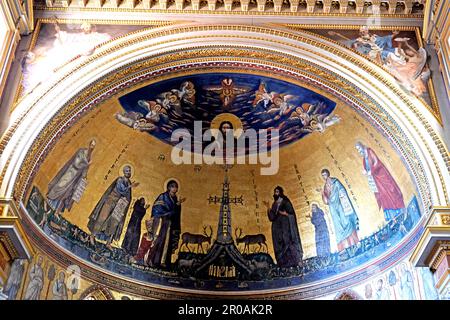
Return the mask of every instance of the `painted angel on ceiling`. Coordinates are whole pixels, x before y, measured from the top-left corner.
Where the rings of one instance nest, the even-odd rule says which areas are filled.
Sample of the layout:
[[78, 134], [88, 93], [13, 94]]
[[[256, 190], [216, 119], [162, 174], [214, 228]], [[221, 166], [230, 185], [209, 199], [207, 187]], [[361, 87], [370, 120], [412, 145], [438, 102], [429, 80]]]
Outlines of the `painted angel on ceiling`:
[[279, 119], [283, 115], [287, 115], [293, 109], [293, 105], [288, 102], [292, 100], [297, 96], [281, 93], [273, 92], [268, 92], [265, 83], [261, 82], [258, 89], [255, 93], [255, 98], [252, 104], [254, 108], [262, 103], [265, 110], [266, 109], [269, 114], [275, 114], [275, 120]]
[[221, 101], [223, 105], [223, 109], [228, 110], [238, 95], [245, 93], [249, 91], [249, 89], [244, 87], [236, 87], [233, 79], [229, 78], [224, 78], [221, 82], [221, 86], [208, 86], [204, 87], [205, 90], [213, 92], [219, 95]]
[[181, 84], [180, 89], [173, 89], [169, 91], [160, 94], [156, 100], [162, 107], [168, 111], [172, 110], [178, 115], [183, 115], [182, 102], [191, 107], [195, 106], [195, 95], [196, 91], [192, 82], [186, 81]]
[[325, 103], [320, 102], [313, 104], [304, 104], [298, 107], [291, 113], [290, 117], [285, 121], [281, 127], [282, 128], [288, 125], [295, 125], [300, 126], [300, 132], [307, 133], [318, 132], [323, 133], [325, 129], [339, 122], [340, 121], [340, 117], [336, 115], [327, 113]]

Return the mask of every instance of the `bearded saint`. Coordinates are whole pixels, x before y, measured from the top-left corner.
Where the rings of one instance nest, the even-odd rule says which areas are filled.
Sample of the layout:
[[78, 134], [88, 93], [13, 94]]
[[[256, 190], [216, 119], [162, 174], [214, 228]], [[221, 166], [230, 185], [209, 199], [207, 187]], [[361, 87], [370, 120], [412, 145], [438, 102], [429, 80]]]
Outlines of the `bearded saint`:
[[375, 196], [379, 209], [383, 209], [386, 221], [389, 221], [393, 219], [403, 212], [405, 206], [402, 193], [399, 187], [386, 167], [380, 160], [374, 151], [360, 142], [357, 142], [355, 146], [360, 155], [363, 157], [363, 162], [364, 174], [367, 176], [370, 188], [373, 192]]
[[268, 202], [266, 202], [268, 217], [272, 224], [272, 236], [275, 255], [278, 266], [283, 267], [291, 267], [300, 266], [302, 263], [303, 253], [301, 241], [295, 212], [291, 202], [287, 196], [285, 195], [282, 187], [278, 186], [274, 189], [274, 202], [270, 208]]

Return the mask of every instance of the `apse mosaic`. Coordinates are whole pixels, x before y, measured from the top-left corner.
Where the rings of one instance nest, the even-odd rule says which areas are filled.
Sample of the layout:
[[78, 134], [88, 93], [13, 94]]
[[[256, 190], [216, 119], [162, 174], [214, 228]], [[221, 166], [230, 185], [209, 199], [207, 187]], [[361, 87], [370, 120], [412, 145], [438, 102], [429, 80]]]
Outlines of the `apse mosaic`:
[[[28, 192], [26, 207], [29, 214], [49, 237], [74, 255], [115, 274], [153, 284], [210, 291], [241, 291], [283, 288], [330, 279], [369, 264], [381, 268], [375, 260], [396, 247], [417, 226], [422, 211], [415, 185], [401, 157], [394, 151], [388, 139], [353, 109], [314, 88], [280, 79], [241, 73], [206, 73], [178, 77], [146, 85], [101, 103], [83, 116], [61, 137], [41, 165]], [[208, 165], [204, 164], [175, 164], [170, 160], [173, 143], [169, 138], [175, 129], [193, 130], [194, 120], [201, 121], [204, 128], [219, 127], [224, 121], [235, 128], [249, 129], [274, 128], [280, 129], [279, 170], [272, 176], [260, 175], [261, 164]]]
[[102, 44], [134, 31], [140, 30], [145, 28], [145, 26], [125, 25], [112, 25], [92, 24], [87, 22], [81, 23], [60, 23], [56, 20], [46, 23], [38, 23], [37, 28], [39, 32], [34, 33], [31, 46], [28, 50], [24, 52], [21, 59], [22, 77], [17, 98], [20, 99], [31, 93], [41, 85], [53, 80], [56, 75], [57, 71], [72, 61], [80, 61], [94, 54]]
[[430, 59], [424, 47], [420, 44], [415, 31], [379, 30], [370, 29], [365, 25], [358, 30], [334, 29], [306, 29], [309, 31], [336, 41], [347, 47], [357, 51], [371, 60], [383, 66], [383, 68], [394, 76], [400, 85], [405, 91], [422, 99], [430, 106], [434, 107], [432, 100], [433, 93], [428, 83], [432, 75], [428, 65]]

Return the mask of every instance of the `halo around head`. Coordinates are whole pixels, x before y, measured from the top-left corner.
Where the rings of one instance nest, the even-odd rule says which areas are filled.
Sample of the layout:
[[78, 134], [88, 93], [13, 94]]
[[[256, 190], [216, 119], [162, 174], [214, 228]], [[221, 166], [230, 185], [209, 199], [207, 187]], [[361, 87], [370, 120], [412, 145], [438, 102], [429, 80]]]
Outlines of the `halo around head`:
[[172, 180], [177, 182], [178, 186], [178, 193], [181, 189], [181, 184], [179, 180], [179, 179], [171, 177], [171, 178], [166, 179], [164, 182], [164, 183], [162, 187], [165, 193], [166, 189], [167, 191], [167, 186], [168, 182]]
[[233, 127], [233, 133], [236, 138], [239, 138], [240, 136], [243, 132], [243, 126], [241, 120], [236, 115], [229, 113], [223, 113], [218, 115], [211, 121], [211, 125], [210, 128], [212, 129], [216, 129], [218, 130], [220, 126], [223, 122], [227, 121], [231, 123]]
[[135, 172], [134, 166], [131, 163], [127, 162], [128, 163], [124, 163], [119, 169], [119, 173], [118, 171], [119, 176], [122, 176], [123, 175], [123, 171], [124, 167], [129, 166], [131, 169], [131, 177], [133, 177]]

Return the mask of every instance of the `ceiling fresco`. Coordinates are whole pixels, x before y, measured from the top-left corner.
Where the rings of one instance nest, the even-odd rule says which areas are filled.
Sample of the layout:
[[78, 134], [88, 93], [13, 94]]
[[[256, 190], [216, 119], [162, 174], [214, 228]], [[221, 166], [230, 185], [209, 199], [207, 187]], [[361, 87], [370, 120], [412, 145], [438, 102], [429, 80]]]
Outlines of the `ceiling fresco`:
[[[421, 202], [410, 174], [402, 159], [384, 136], [352, 108], [313, 87], [241, 72], [237, 73], [199, 73], [147, 84], [101, 103], [78, 120], [57, 142], [38, 170], [27, 194], [26, 209], [37, 225], [56, 243], [87, 262], [122, 279], [134, 280], [176, 288], [218, 292], [278, 289], [321, 282], [330, 283], [347, 274], [371, 267], [383, 268], [399, 244], [413, 233], [421, 217]], [[194, 134], [196, 121], [200, 121], [203, 129], [216, 128], [227, 122], [235, 129], [279, 130], [278, 168], [273, 175], [261, 175], [263, 163], [219, 164], [194, 163], [177, 165], [172, 158], [173, 145], [172, 134], [178, 129]]]
[[429, 67], [430, 57], [422, 43], [419, 28], [412, 28], [408, 29], [404, 27], [396, 29], [395, 27], [390, 28], [378, 29], [367, 26], [363, 26], [358, 28], [352, 27], [337, 29], [331, 29], [322, 27], [311, 29], [303, 29], [315, 34], [335, 41], [346, 47], [356, 51], [371, 61], [378, 64], [395, 78], [402, 89], [406, 92], [420, 99], [427, 105], [437, 114], [439, 114], [439, 108], [435, 100], [435, 94], [431, 78], [433, 75]]
[[24, 51], [21, 59], [22, 77], [21, 75], [20, 85], [16, 94], [16, 99], [19, 100], [27, 96], [41, 86], [49, 82], [55, 78], [58, 71], [68, 64], [74, 61], [80, 62], [92, 55], [102, 46], [127, 34], [147, 28], [151, 26], [135, 25], [121, 25], [93, 24], [88, 22], [78, 23], [64, 23], [57, 19], [43, 20], [38, 20], [37, 27], [37, 31], [33, 35], [29, 49]]

